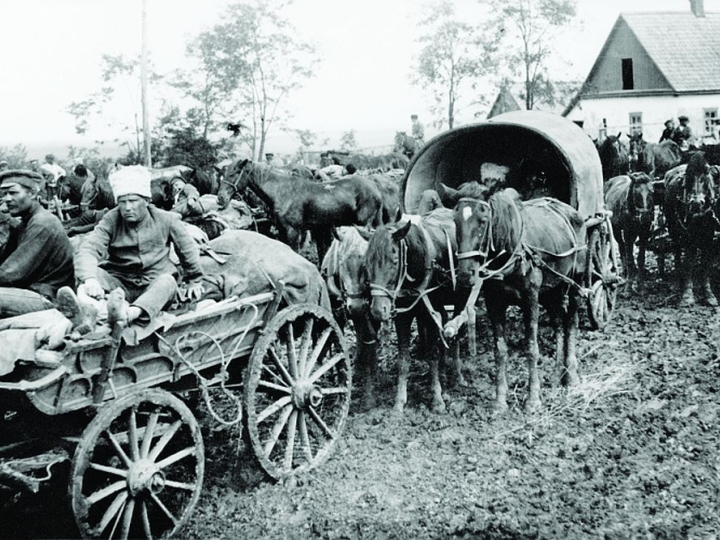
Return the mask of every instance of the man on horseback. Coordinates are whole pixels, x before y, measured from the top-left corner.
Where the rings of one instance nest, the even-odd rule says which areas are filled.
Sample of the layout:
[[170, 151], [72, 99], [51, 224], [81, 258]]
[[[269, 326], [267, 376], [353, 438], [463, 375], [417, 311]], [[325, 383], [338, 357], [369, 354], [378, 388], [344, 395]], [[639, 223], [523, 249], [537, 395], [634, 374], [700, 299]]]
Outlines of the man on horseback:
[[190, 299], [199, 298], [202, 293], [202, 286], [200, 282], [203, 272], [200, 266], [198, 248], [185, 229], [178, 215], [161, 210], [150, 204], [151, 194], [151, 176], [146, 168], [139, 166], [129, 166], [114, 173], [109, 177], [117, 202], [117, 207], [107, 213], [78, 251], [75, 262], [76, 273], [88, 296], [101, 300], [106, 291], [112, 291], [115, 296], [126, 296], [130, 304], [118, 318], [128, 323], [146, 324], [171, 302], [177, 290], [176, 276], [177, 270], [170, 259], [170, 242], [174, 246], [184, 271], [184, 278], [189, 284], [187, 292]]
[[417, 114], [411, 114], [412, 128], [412, 135], [418, 147], [424, 146], [425, 142], [424, 137], [425, 136], [423, 124], [419, 120]]
[[73, 258], [72, 247], [59, 220], [38, 203], [38, 192], [43, 179], [40, 174], [27, 170], [8, 170], [0, 173], [0, 187], [5, 205], [10, 215], [20, 221], [10, 231], [6, 245], [2, 246], [0, 258], [0, 318], [9, 317], [52, 308], [59, 288], [74, 284]]
[[683, 152], [688, 151], [693, 140], [693, 133], [689, 123], [689, 118], [684, 115], [678, 117], [680, 124], [675, 130], [673, 134], [673, 141], [678, 144]]
[[672, 140], [675, 130], [675, 124], [673, 119], [669, 119], [664, 123], [665, 127], [662, 133], [660, 138], [659, 143], [661, 143], [666, 140]]

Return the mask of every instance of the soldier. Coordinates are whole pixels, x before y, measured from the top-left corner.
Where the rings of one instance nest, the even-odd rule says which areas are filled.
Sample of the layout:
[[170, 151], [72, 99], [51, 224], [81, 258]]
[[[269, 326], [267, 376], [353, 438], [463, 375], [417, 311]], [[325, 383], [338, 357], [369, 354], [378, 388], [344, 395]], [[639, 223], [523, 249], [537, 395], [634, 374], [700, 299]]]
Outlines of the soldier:
[[673, 119], [668, 119], [664, 124], [665, 128], [662, 133], [660, 138], [659, 143], [661, 143], [666, 140], [672, 140], [675, 129], [675, 124]]
[[691, 128], [689, 125], [689, 118], [684, 115], [678, 117], [680, 125], [675, 130], [673, 134], [673, 139], [684, 151], [688, 150], [693, 140], [693, 133]]
[[424, 136], [425, 136], [423, 124], [419, 120], [417, 114], [411, 114], [412, 128], [412, 135], [416, 142], [419, 147], [425, 145]]

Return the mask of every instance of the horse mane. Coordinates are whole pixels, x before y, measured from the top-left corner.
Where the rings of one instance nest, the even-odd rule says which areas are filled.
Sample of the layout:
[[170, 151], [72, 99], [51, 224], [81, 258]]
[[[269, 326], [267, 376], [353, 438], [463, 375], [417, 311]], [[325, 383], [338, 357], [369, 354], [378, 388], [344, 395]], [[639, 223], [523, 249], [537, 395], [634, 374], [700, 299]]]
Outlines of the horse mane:
[[640, 185], [650, 183], [652, 182], [652, 178], [645, 172], [637, 171], [638, 172], [633, 172], [628, 175], [630, 178], [632, 184]]
[[461, 184], [458, 189], [458, 197], [463, 198], [463, 197], [472, 198], [483, 200], [487, 200], [488, 187], [475, 181], [472, 181]]
[[334, 275], [338, 273], [340, 268], [341, 262], [349, 255], [366, 251], [368, 243], [354, 226], [336, 228], [336, 233], [338, 237], [334, 239], [321, 265], [321, 272], [326, 275]]
[[490, 197], [489, 202], [492, 213], [492, 236], [494, 244], [494, 250], [496, 253], [504, 250], [508, 254], [513, 253], [522, 239], [523, 229], [523, 225], [521, 213], [522, 205], [518, 192], [510, 187], [496, 192]]
[[366, 254], [367, 268], [374, 268], [384, 266], [391, 253], [394, 242], [392, 236], [391, 226], [387, 225], [382, 225], [376, 229], [368, 243]]

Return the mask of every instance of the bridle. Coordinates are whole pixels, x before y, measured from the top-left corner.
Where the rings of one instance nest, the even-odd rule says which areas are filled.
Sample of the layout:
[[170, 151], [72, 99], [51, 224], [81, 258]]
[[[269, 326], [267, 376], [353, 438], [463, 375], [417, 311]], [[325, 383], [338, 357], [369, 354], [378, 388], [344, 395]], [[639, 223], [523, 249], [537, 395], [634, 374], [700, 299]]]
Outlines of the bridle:
[[[456, 253], [458, 260], [461, 260], [471, 258], [479, 258], [485, 261], [489, 255], [490, 251], [494, 249], [492, 238], [492, 221], [490, 218], [482, 232], [478, 249], [461, 252]], [[492, 209], [490, 204], [484, 200], [468, 197], [459, 198], [457, 205], [463, 202], [471, 203], [477, 206], [480, 205], [484, 206], [492, 214]], [[470, 208], [469, 206], [464, 208]]]

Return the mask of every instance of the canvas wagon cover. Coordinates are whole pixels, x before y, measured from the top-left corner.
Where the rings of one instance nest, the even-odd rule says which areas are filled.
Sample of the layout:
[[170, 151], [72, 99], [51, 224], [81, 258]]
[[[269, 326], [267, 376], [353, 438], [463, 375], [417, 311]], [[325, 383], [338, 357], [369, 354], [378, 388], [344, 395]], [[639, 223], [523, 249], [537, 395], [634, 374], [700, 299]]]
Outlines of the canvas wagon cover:
[[537, 111], [516, 111], [494, 117], [488, 121], [455, 128], [437, 136], [421, 149], [410, 164], [402, 181], [403, 211], [414, 214], [425, 189], [436, 189], [437, 181], [455, 189], [462, 183], [480, 179], [481, 164], [488, 162], [507, 166], [510, 170], [507, 183], [513, 187], [522, 187], [524, 171], [542, 168], [548, 180], [553, 196], [572, 205], [586, 218], [603, 209], [603, 186], [601, 165], [597, 151], [591, 139], [573, 122], [559, 115]]

